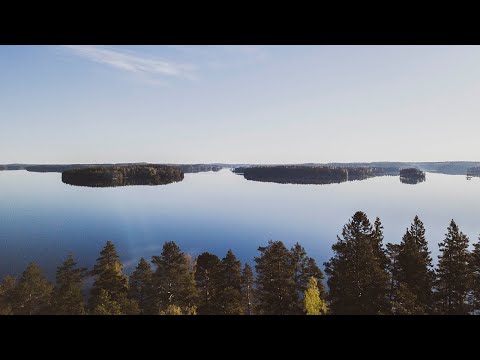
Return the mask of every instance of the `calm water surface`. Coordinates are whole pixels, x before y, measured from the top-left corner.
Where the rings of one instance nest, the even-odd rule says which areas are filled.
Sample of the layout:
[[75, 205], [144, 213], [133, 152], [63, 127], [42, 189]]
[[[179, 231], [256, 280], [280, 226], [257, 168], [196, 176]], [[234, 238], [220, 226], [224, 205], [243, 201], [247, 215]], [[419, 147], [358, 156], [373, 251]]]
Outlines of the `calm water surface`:
[[226, 169], [216, 173], [186, 174], [183, 182], [160, 186], [137, 186], [110, 188], [90, 188], [69, 186], [61, 182], [61, 173], [31, 173], [24, 171], [0, 171], [0, 275], [21, 273], [29, 261], [37, 261], [51, 277], [57, 267], [71, 251], [81, 265], [91, 267], [107, 240], [113, 240], [129, 273], [141, 256], [149, 257], [160, 254], [164, 241], [173, 240], [194, 257], [205, 250], [223, 256], [229, 248], [243, 261], [253, 262], [253, 257], [258, 254], [257, 247], [266, 244], [269, 239], [281, 240], [289, 246], [298, 241], [306, 248], [308, 254], [321, 264], [332, 255], [331, 248], [343, 226], [357, 210], [365, 211], [372, 221], [379, 216], [385, 226], [385, 242], [398, 242], [416, 214], [424, 221], [430, 245], [435, 261], [439, 244], [452, 217], [471, 240], [477, 241], [480, 230], [480, 178], [467, 181], [465, 176], [458, 176], [427, 173], [427, 181], [416, 185], [401, 184], [398, 177], [380, 177], [362, 181], [324, 185], [297, 185], [266, 183], [247, 181]]

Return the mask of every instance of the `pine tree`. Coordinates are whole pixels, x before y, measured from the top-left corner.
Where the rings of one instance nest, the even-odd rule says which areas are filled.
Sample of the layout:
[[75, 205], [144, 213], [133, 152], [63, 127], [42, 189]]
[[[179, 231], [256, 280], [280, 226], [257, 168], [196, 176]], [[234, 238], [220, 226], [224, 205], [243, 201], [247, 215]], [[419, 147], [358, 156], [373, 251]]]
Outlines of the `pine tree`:
[[100, 288], [97, 295], [96, 304], [92, 312], [95, 315], [124, 315], [125, 313], [121, 305], [118, 301], [114, 300], [110, 292], [102, 288]]
[[159, 315], [184, 315], [181, 308], [179, 306], [175, 305], [168, 305], [166, 309], [167, 310], [161, 311], [160, 310]]
[[98, 309], [108, 309], [111, 304], [112, 309], [116, 309], [117, 305], [121, 307], [121, 312], [125, 314], [133, 314], [138, 312], [138, 307], [133, 300], [128, 299], [128, 287], [127, 278], [123, 271], [123, 266], [120, 261], [114, 245], [111, 241], [107, 241], [105, 247], [103, 248], [91, 274], [96, 277], [91, 292], [89, 306], [92, 312], [97, 313], [102, 312]]
[[445, 240], [439, 244], [440, 252], [438, 266], [436, 285], [437, 305], [437, 311], [444, 314], [465, 314], [468, 312], [467, 305], [467, 297], [471, 284], [471, 278], [470, 255], [468, 251], [468, 244], [469, 240], [467, 236], [461, 232], [455, 222], [452, 220], [448, 228]]
[[222, 279], [224, 287], [231, 287], [239, 291], [241, 290], [241, 269], [242, 271], [241, 263], [236, 257], [232, 251], [233, 250], [228, 250], [227, 254], [222, 260]]
[[31, 262], [27, 267], [20, 278], [16, 287], [15, 290], [13, 309], [15, 314], [27, 315], [40, 314], [46, 314], [50, 312], [51, 298], [53, 288], [52, 284], [48, 281], [40, 267], [35, 263]]
[[387, 296], [389, 285], [389, 279], [386, 270], [387, 259], [381, 241], [383, 236], [379, 232], [382, 224], [377, 224], [374, 231], [365, 213], [359, 211], [355, 213], [350, 221], [343, 227], [342, 238], [337, 236], [337, 242], [332, 247], [334, 254], [330, 261], [325, 263], [325, 272], [329, 275], [328, 284], [329, 288], [330, 308], [334, 314], [383, 314], [389, 311]]
[[416, 299], [415, 307], [420, 313], [430, 313], [433, 309], [433, 295], [432, 291], [434, 279], [433, 265], [425, 235], [425, 229], [423, 224], [417, 215], [412, 224], [403, 237], [399, 246], [398, 257], [398, 271], [397, 278], [398, 282], [403, 283], [405, 286]]
[[197, 295], [194, 278], [190, 268], [190, 263], [189, 259], [172, 240], [164, 244], [161, 256], [153, 256], [152, 262], [157, 266], [154, 276], [155, 291], [157, 307], [159, 311], [166, 310], [169, 305], [175, 305], [180, 306], [182, 310], [195, 305]]
[[56, 277], [56, 283], [53, 294], [53, 309], [54, 313], [58, 314], [85, 315], [85, 306], [82, 291], [82, 283], [87, 273], [87, 268], [77, 268], [72, 255], [69, 255], [63, 264], [57, 268]]
[[242, 273], [242, 289], [241, 289], [243, 309], [243, 313], [247, 315], [251, 315], [255, 312], [253, 312], [255, 302], [254, 301], [254, 280], [253, 273], [252, 269], [247, 262], [244, 266]]
[[129, 297], [137, 302], [141, 313], [144, 314], [155, 314], [157, 313], [154, 299], [153, 272], [149, 263], [142, 257], [133, 273], [129, 276]]
[[222, 267], [220, 259], [215, 255], [205, 252], [197, 257], [194, 268], [194, 277], [198, 291], [199, 297], [198, 313], [203, 315], [212, 314], [219, 314], [220, 312], [219, 296], [220, 288], [220, 279]]
[[320, 293], [324, 296], [325, 292], [323, 284], [324, 276], [320, 269], [313, 258], [307, 256], [305, 249], [297, 242], [290, 250], [294, 268], [294, 283], [298, 299], [297, 312], [302, 315], [304, 308], [304, 302], [303, 300], [304, 294], [309, 284], [310, 278], [312, 276], [316, 279]]
[[13, 306], [15, 299], [15, 295], [16, 279], [10, 275], [6, 275], [3, 280], [0, 286], [0, 315], [13, 315]]
[[221, 260], [221, 266], [219, 296], [219, 302], [222, 313], [226, 315], [238, 315], [243, 314], [242, 298], [241, 293], [241, 262], [237, 259], [232, 250], [228, 250], [226, 256]]
[[268, 246], [257, 248], [261, 253], [261, 257], [255, 257], [257, 278], [256, 278], [258, 310], [261, 314], [276, 314], [280, 315], [297, 313], [298, 297], [296, 292], [294, 279], [295, 273], [291, 253], [281, 241], [269, 241]]
[[327, 313], [328, 309], [325, 300], [321, 299], [320, 294], [318, 287], [317, 280], [313, 276], [309, 278], [309, 283], [304, 293], [304, 310], [307, 315], [323, 315]]
[[471, 253], [470, 261], [469, 265], [472, 278], [472, 282], [471, 283], [472, 289], [470, 303], [471, 303], [472, 313], [476, 315], [480, 312], [480, 237], [478, 242], [474, 244], [474, 248]]

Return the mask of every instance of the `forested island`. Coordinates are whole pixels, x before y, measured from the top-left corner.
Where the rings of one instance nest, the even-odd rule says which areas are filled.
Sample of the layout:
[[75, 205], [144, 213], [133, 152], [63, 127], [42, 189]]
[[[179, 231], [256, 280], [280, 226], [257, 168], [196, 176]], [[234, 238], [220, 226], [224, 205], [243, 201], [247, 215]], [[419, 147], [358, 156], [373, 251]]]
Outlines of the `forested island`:
[[341, 314], [403, 315], [418, 314], [478, 314], [480, 310], [480, 240], [469, 249], [469, 239], [452, 219], [439, 246], [438, 264], [434, 268], [422, 222], [417, 215], [400, 240], [385, 244], [382, 224], [378, 216], [372, 224], [364, 212], [357, 211], [345, 225], [332, 248], [333, 254], [322, 270], [298, 242], [288, 249], [282, 241], [271, 241], [258, 248], [258, 255], [253, 260], [255, 272], [248, 263], [242, 264], [230, 249], [223, 258], [206, 251], [194, 257], [183, 252], [174, 241], [164, 243], [162, 250], [147, 259], [141, 258], [132, 273], [126, 275], [114, 244], [108, 240], [92, 269], [79, 267], [71, 254], [57, 267], [56, 276], [53, 283], [46, 277], [38, 264], [31, 262], [20, 276], [6, 275], [0, 285], [0, 315], [64, 314], [81, 315], [87, 314], [104, 315], [138, 314], [163, 315], [277, 315], [304, 314], [308, 315]]
[[67, 184], [71, 185], [93, 187], [111, 187], [133, 185], [162, 185], [174, 182], [182, 181], [184, 177], [183, 171], [178, 167], [162, 165], [146, 164], [144, 165], [108, 166], [66, 170], [62, 172], [62, 181]]
[[469, 168], [467, 172], [467, 176], [472, 177], [470, 176], [480, 177], [480, 166], [478, 167], [473, 167]]
[[408, 168], [406, 169], [401, 169], [400, 172], [400, 180], [402, 183], [411, 184], [417, 184], [425, 181], [426, 179], [425, 172], [415, 168]]
[[398, 170], [392, 170], [383, 168], [361, 167], [342, 167], [320, 166], [304, 166], [286, 165], [284, 166], [266, 166], [244, 167], [237, 168], [233, 170], [235, 173], [244, 175], [244, 179], [265, 182], [272, 182], [286, 184], [325, 184], [340, 183], [348, 181], [361, 180], [377, 176], [390, 175], [398, 174]]

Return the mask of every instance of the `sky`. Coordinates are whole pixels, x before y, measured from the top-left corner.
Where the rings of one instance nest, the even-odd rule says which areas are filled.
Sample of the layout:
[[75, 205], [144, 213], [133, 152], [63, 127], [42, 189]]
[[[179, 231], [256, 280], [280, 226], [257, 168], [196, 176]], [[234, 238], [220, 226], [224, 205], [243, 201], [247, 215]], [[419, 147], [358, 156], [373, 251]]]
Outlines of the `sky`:
[[0, 164], [17, 163], [109, 163], [114, 162], [191, 163], [274, 163], [404, 161], [480, 161], [480, 46], [188, 46], [74, 46], [0, 46]]

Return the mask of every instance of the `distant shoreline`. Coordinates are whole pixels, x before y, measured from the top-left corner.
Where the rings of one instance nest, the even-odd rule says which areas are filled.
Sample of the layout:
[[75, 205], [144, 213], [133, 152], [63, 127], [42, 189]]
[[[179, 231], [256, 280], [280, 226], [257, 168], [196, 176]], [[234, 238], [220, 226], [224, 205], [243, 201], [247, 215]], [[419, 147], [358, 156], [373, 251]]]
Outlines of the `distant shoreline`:
[[[154, 165], [175, 166], [181, 168], [184, 173], [190, 173], [216, 171], [227, 168], [232, 169], [240, 168], [282, 166], [294, 166], [317, 167], [322, 166], [346, 168], [369, 167], [382, 169], [391, 168], [398, 168], [398, 170], [406, 168], [416, 168], [422, 171], [427, 172], [456, 175], [467, 175], [469, 170], [473, 168], [480, 167], [480, 162], [468, 161], [447, 161], [443, 162], [372, 162], [336, 163], [314, 163], [292, 164], [237, 164], [215, 163], [193, 164], [171, 164], [159, 163]], [[32, 172], [55, 172], [60, 173], [67, 170], [80, 169], [90, 167], [115, 166], [125, 166], [144, 165], [148, 163], [141, 162], [139, 163], [122, 163], [100, 164], [8, 164], [0, 165], [0, 171], [15, 170], [24, 170]]]

